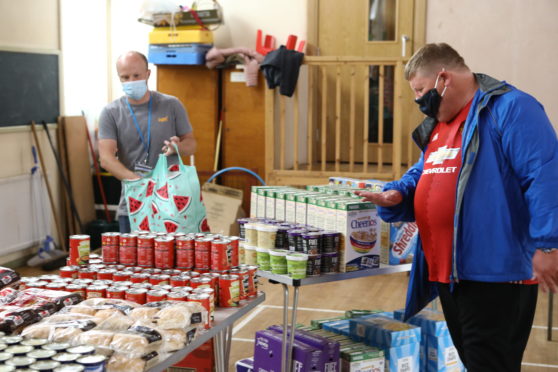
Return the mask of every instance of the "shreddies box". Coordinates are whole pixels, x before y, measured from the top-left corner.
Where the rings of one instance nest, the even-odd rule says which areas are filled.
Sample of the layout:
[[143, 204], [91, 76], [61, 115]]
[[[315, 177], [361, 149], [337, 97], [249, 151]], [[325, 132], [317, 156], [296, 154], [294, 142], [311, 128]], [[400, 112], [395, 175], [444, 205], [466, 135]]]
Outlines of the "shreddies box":
[[365, 371], [374, 372], [383, 372], [385, 367], [384, 368], [385, 360], [383, 351], [377, 348], [371, 347], [360, 349], [351, 349], [343, 352], [341, 356], [342, 358], [341, 363], [342, 367], [341, 372], [361, 372]]
[[345, 272], [354, 271], [379, 267], [380, 261], [380, 248], [381, 226], [375, 205], [354, 199], [336, 201], [336, 226], [335, 230], [340, 232], [341, 236], [339, 266], [339, 272]]
[[373, 316], [365, 318], [358, 318], [349, 320], [351, 338], [355, 340], [362, 340], [368, 345], [378, 347], [384, 350], [386, 361], [386, 371], [392, 372], [405, 371], [419, 371], [419, 352], [421, 333], [421, 328], [384, 316]]
[[387, 223], [382, 222], [381, 231], [382, 231], [381, 236], [382, 245], [381, 254], [381, 263], [385, 264], [394, 265], [409, 263], [412, 263], [414, 255], [418, 242], [418, 228], [415, 222], [409, 222]]

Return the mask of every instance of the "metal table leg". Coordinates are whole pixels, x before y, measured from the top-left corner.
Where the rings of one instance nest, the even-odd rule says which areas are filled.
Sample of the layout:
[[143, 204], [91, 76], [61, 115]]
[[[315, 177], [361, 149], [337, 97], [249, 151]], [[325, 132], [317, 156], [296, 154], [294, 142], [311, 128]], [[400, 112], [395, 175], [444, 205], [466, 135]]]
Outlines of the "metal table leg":
[[294, 288], [293, 304], [292, 308], [291, 323], [290, 327], [286, 329], [285, 328], [283, 334], [287, 334], [287, 329], [289, 329], [290, 333], [289, 342], [287, 350], [287, 356], [286, 363], [288, 367], [288, 371], [290, 372], [292, 368], [292, 354], [294, 342], [295, 329], [296, 323], [296, 318], [298, 302], [299, 288], [300, 287], [296, 286]]
[[232, 339], [232, 325], [226, 328], [226, 334], [224, 333], [225, 338], [225, 342], [224, 349], [225, 347], [224, 354], [224, 359], [223, 363], [224, 365], [225, 371], [228, 369]]
[[226, 368], [224, 366], [224, 356], [225, 352], [224, 347], [224, 335], [225, 329], [222, 330], [215, 335], [213, 339], [214, 343], [215, 368], [217, 372], [226, 372]]
[[282, 339], [281, 366], [281, 372], [288, 372], [287, 365], [287, 334], [286, 330], [288, 329], [288, 313], [289, 293], [289, 289], [288, 285], [282, 283], [284, 291], [283, 312], [283, 329], [284, 331], [282, 335]]
[[547, 336], [547, 340], [550, 341], [552, 340], [553, 316], [553, 297], [554, 295], [552, 291], [549, 291], [548, 306], [548, 319]]

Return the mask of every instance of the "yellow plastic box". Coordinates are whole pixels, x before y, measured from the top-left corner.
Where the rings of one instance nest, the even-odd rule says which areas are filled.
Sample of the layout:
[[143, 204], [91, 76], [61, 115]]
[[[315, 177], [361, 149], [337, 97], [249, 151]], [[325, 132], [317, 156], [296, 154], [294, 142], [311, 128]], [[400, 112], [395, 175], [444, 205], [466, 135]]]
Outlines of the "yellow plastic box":
[[149, 44], [175, 44], [190, 43], [213, 44], [213, 35], [212, 31], [202, 30], [185, 30], [164, 28], [166, 29], [161, 31], [161, 28], [157, 28], [149, 33]]

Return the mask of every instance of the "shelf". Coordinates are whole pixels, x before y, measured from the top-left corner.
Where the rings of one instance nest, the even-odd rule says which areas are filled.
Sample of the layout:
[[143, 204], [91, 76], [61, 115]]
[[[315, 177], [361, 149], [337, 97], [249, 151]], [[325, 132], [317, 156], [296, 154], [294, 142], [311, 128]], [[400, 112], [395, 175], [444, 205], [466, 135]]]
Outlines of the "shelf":
[[188, 354], [225, 329], [230, 326], [236, 321], [265, 300], [265, 293], [260, 292], [256, 298], [241, 302], [241, 306], [229, 308], [216, 308], [214, 316], [214, 320], [210, 329], [202, 331], [192, 342], [182, 349], [172, 353], [170, 357], [164, 360], [147, 370], [149, 372], [161, 372], [184, 359]]
[[266, 278], [273, 282], [280, 283], [292, 286], [300, 286], [316, 284], [357, 278], [403, 272], [410, 271], [412, 264], [392, 265], [385, 265], [381, 264], [379, 268], [354, 271], [350, 272], [340, 273], [325, 274], [317, 276], [308, 277], [303, 279], [293, 279], [285, 275], [274, 274], [270, 272], [258, 270], [257, 275], [261, 277]]

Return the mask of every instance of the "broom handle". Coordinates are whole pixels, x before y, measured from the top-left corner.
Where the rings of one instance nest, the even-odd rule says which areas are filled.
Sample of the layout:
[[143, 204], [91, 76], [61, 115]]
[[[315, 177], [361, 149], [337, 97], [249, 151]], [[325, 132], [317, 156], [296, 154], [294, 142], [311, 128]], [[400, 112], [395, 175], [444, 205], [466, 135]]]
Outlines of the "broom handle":
[[42, 172], [44, 177], [47, 190], [56, 227], [59, 238], [59, 244], [65, 252], [66, 251], [65, 240], [63, 236], [57, 212], [55, 206], [54, 201], [47, 174], [43, 158], [42, 153], [37, 135], [34, 121], [31, 121], [31, 127], [33, 136], [36, 146], [39, 159], [41, 166]]

